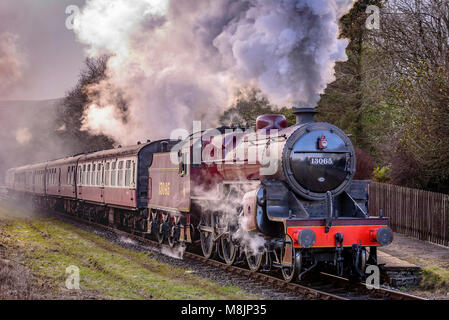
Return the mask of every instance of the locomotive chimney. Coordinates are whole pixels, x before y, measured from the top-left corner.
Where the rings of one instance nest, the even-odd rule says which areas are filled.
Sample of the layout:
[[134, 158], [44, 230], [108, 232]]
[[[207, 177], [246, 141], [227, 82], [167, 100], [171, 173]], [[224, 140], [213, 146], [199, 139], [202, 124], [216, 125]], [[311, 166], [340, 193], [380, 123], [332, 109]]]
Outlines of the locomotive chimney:
[[314, 117], [317, 112], [314, 108], [294, 108], [296, 109], [292, 112], [296, 115], [296, 124], [302, 125], [307, 123], [314, 122]]

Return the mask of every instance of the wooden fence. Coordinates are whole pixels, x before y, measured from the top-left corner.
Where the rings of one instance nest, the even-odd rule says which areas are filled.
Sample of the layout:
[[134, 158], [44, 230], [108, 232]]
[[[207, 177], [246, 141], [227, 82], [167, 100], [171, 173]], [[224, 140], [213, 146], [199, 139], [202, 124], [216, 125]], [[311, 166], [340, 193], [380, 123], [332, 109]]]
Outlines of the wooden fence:
[[378, 216], [381, 208], [383, 211], [383, 215], [390, 218], [391, 227], [394, 231], [420, 239], [447, 246], [449, 246], [449, 195], [425, 191], [386, 184], [372, 182], [369, 186], [369, 211], [371, 216]]

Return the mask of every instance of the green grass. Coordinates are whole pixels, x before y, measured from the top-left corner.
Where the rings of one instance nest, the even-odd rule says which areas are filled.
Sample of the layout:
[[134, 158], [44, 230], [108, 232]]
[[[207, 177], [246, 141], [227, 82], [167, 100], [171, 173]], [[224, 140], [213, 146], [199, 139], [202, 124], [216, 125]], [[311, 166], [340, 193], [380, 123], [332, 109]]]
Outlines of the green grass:
[[422, 274], [423, 278], [420, 285], [423, 289], [430, 290], [445, 290], [447, 293], [449, 289], [449, 269], [438, 266], [430, 266], [423, 268]]
[[434, 259], [423, 259], [417, 257], [413, 258], [404, 258], [404, 260], [422, 267], [422, 279], [418, 286], [417, 290], [423, 290], [430, 294], [436, 293], [446, 295], [449, 291], [449, 266], [446, 261]]
[[134, 252], [112, 243], [96, 235], [77, 228], [69, 224], [46, 218], [18, 218], [5, 221], [0, 224], [0, 244], [22, 251], [26, 257], [24, 263], [38, 279], [45, 279], [53, 284], [53, 294], [57, 296], [66, 291], [65, 282], [68, 275], [65, 272], [67, 267], [74, 265], [80, 269], [80, 287], [85, 297], [115, 299], [255, 299], [256, 297], [244, 292], [239, 288], [231, 285], [227, 286], [222, 286], [189, 273], [182, 269], [161, 263], [151, 257], [151, 253], [145, 252]]

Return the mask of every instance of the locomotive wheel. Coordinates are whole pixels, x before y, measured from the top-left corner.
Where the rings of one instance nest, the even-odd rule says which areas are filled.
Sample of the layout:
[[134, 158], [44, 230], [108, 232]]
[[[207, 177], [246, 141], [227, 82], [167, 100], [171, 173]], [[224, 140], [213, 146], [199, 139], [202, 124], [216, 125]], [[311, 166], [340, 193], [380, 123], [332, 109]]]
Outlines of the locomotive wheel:
[[221, 238], [221, 245], [223, 258], [225, 262], [227, 265], [231, 265], [235, 262], [237, 254], [237, 247], [233, 242], [229, 233], [227, 235], [223, 235]]
[[177, 240], [175, 238], [175, 233], [176, 223], [170, 223], [170, 230], [169, 234], [167, 238], [169, 246], [172, 248], [174, 247], [177, 242]]
[[[211, 258], [214, 251], [215, 246], [213, 226], [212, 227], [213, 218], [212, 214], [206, 214], [201, 217], [200, 230], [201, 246], [203, 254], [203, 256], [207, 258]], [[206, 228], [210, 230], [205, 230]]]
[[166, 214], [162, 214], [162, 216], [159, 216], [159, 222], [157, 235], [157, 239], [159, 244], [163, 244], [163, 243], [165, 239], [164, 224], [166, 220], [167, 216]]
[[168, 238], [167, 238], [169, 246], [172, 248], [175, 246], [176, 242], [174, 236], [170, 236], [172, 235], [168, 236]]
[[261, 268], [263, 256], [263, 252], [259, 252], [255, 254], [253, 254], [246, 246], [245, 251], [245, 253], [248, 266], [249, 267], [251, 271], [256, 272]]
[[164, 242], [165, 238], [165, 236], [163, 232], [163, 225], [164, 224], [160, 223], [158, 228], [157, 237], [158, 243], [161, 244]]
[[174, 218], [174, 221], [170, 222], [170, 226], [169, 230], [168, 241], [169, 246], [173, 248], [179, 241], [180, 237], [180, 217], [178, 216]]
[[290, 282], [296, 278], [298, 276], [301, 269], [302, 260], [302, 256], [300, 252], [298, 251], [295, 252], [293, 249], [291, 264], [292, 263], [291, 267], [283, 267], [281, 268], [281, 272], [283, 277], [286, 282]]
[[233, 242], [232, 236], [237, 230], [238, 222], [230, 217], [223, 217], [224, 231], [223, 235], [221, 237], [221, 250], [223, 259], [227, 265], [231, 265], [235, 262], [237, 255], [238, 247], [234, 241]]

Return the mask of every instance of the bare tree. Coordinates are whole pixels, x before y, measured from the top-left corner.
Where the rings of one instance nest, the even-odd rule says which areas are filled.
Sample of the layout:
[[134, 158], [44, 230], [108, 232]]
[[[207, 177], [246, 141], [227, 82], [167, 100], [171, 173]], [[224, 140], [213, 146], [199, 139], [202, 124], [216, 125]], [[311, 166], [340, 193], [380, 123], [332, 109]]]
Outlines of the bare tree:
[[[85, 152], [103, 149], [112, 148], [114, 142], [108, 137], [101, 135], [93, 135], [86, 131], [82, 131], [82, 118], [84, 109], [90, 101], [91, 95], [96, 93], [87, 93], [87, 88], [99, 83], [106, 78], [106, 74], [108, 57], [105, 56], [98, 59], [86, 59], [85, 66], [81, 73], [77, 83], [74, 88], [67, 93], [62, 102], [59, 110], [58, 119], [61, 128], [58, 132], [59, 137], [71, 145], [73, 153]], [[121, 105], [126, 109], [126, 102], [123, 100]]]
[[388, 66], [388, 73], [392, 105], [396, 106], [396, 118], [387, 134], [390, 144], [386, 158], [392, 165], [391, 171], [393, 182], [443, 191], [449, 191], [449, 145], [447, 141], [449, 133], [449, 2], [445, 0], [390, 0], [385, 6], [382, 16], [382, 31], [372, 39]]

